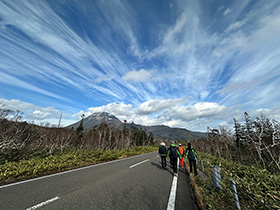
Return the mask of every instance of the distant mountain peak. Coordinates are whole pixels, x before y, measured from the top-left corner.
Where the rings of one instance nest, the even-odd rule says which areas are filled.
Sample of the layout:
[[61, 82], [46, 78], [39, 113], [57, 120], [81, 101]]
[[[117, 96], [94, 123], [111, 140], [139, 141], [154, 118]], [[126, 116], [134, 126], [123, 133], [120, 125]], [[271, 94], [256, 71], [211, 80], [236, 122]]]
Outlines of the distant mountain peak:
[[[206, 133], [194, 132], [191, 131], [183, 128], [172, 128], [168, 126], [164, 125], [145, 126], [132, 123], [126, 123], [125, 127], [132, 127], [132, 126], [145, 130], [148, 134], [148, 132], [152, 132], [156, 138], [157, 137], [162, 138], [170, 140], [192, 140], [204, 137], [206, 137]], [[95, 126], [97, 126], [105, 122], [107, 124], [112, 126], [113, 127], [117, 128], [121, 128], [125, 125], [118, 118], [111, 114], [107, 112], [96, 112], [94, 113], [93, 113], [89, 116], [84, 118], [83, 122], [83, 126], [85, 130], [89, 130], [93, 128]], [[67, 126], [69, 128], [76, 128], [80, 125], [80, 121], [77, 122], [71, 125]]]
[[[97, 112], [93, 113], [87, 117], [84, 118], [83, 122], [83, 126], [85, 130], [89, 130], [93, 128], [95, 126], [99, 125], [104, 122], [118, 128], [122, 126], [122, 123], [118, 118], [111, 114], [107, 112]], [[68, 126], [66, 127], [72, 128], [70, 127], [76, 128], [80, 125], [80, 121], [78, 122]]]

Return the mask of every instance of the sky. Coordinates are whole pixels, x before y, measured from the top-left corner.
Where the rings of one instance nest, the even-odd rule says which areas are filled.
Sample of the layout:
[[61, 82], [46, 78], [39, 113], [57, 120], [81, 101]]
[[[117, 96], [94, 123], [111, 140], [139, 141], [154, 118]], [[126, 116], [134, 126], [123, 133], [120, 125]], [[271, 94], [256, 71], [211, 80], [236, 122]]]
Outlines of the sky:
[[214, 129], [224, 125], [232, 130], [233, 118], [242, 120], [244, 112], [248, 112], [252, 118], [258, 117], [262, 114], [271, 119], [280, 120], [280, 0], [262, 0], [149, 0], [48, 0], [18, 1], [0, 0], [0, 106], [14, 110], [19, 110], [24, 113], [23, 118], [29, 122], [39, 123], [48, 122], [58, 125], [58, 119], [62, 113], [61, 125], [65, 126], [80, 120], [83, 113], [88, 117], [91, 113], [106, 111], [122, 120], [144, 125], [164, 125], [205, 132], [208, 126]]

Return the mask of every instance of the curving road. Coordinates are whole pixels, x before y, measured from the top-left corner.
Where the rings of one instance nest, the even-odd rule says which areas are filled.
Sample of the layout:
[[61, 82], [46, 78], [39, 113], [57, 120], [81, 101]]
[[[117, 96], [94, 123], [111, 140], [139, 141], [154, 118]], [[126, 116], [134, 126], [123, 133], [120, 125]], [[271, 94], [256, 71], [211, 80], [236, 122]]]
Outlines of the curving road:
[[171, 167], [166, 170], [161, 169], [160, 159], [155, 152], [146, 154], [77, 169], [51, 175], [12, 184], [0, 186], [0, 209], [11, 210], [17, 210], [48, 209], [79, 210], [83, 209], [88, 210], [112, 210], [148, 210], [146, 209], [169, 210], [193, 210], [197, 209], [193, 192], [190, 187], [185, 169], [180, 169], [178, 178], [174, 178]]

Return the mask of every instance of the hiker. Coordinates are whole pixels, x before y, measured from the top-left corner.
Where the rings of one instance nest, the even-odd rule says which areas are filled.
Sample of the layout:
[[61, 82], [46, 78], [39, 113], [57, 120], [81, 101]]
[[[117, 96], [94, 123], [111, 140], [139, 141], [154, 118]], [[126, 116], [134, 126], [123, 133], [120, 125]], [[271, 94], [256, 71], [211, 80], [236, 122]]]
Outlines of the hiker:
[[179, 144], [178, 150], [180, 153], [182, 158], [179, 160], [179, 167], [184, 167], [184, 150], [181, 144]]
[[188, 143], [188, 146], [186, 150], [186, 155], [189, 161], [190, 167], [190, 171], [192, 174], [192, 167], [193, 165], [195, 175], [197, 175], [196, 161], [198, 157], [198, 155], [194, 148], [191, 145], [191, 143]]
[[166, 162], [167, 152], [167, 148], [165, 147], [165, 143], [163, 142], [162, 141], [159, 148], [159, 152], [158, 150], [160, 157], [161, 155], [161, 158], [162, 168], [166, 168]]
[[174, 175], [177, 176], [178, 176], [177, 169], [177, 162], [178, 157], [181, 159], [180, 151], [179, 153], [177, 146], [176, 148], [175, 143], [176, 142], [172, 141], [170, 147], [168, 149], [167, 157], [169, 157], [172, 164], [171, 164], [173, 168]]

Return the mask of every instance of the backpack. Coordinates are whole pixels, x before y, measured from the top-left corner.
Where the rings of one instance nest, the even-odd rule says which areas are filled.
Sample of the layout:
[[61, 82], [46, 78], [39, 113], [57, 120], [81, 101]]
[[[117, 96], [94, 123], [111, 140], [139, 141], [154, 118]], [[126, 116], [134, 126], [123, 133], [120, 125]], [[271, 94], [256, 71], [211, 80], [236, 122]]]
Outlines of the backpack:
[[194, 160], [196, 159], [195, 153], [194, 155], [193, 149], [190, 149], [187, 156], [189, 158], [187, 159]]
[[160, 154], [167, 154], [167, 148], [164, 146], [160, 146], [159, 151]]
[[171, 146], [170, 148], [169, 157], [172, 158], [177, 158], [178, 156], [177, 152], [177, 148], [175, 146]]

